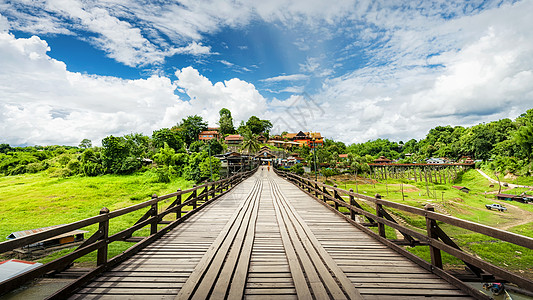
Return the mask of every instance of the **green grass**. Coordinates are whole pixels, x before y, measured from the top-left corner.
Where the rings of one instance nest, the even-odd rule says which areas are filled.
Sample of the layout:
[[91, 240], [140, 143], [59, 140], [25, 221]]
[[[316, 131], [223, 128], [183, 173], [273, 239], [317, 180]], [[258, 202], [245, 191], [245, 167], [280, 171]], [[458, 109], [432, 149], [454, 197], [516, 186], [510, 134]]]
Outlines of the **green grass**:
[[[0, 217], [0, 241], [4, 241], [11, 232], [69, 223], [97, 215], [102, 207], [106, 207], [113, 211], [149, 200], [152, 194], [162, 195], [174, 192], [179, 188], [186, 189], [192, 187], [192, 182], [177, 178], [169, 183], [156, 183], [149, 172], [125, 176], [109, 175], [94, 177], [51, 178], [45, 173], [29, 174], [0, 177], [0, 206], [2, 210]], [[144, 209], [125, 215], [110, 220], [110, 235], [132, 226], [149, 208]], [[122, 252], [129, 247], [128, 243], [112, 243], [109, 250], [110, 257]], [[70, 251], [65, 249], [43, 260], [48, 261]], [[149, 228], [143, 228], [134, 234], [138, 236], [145, 236], [149, 234]], [[97, 224], [85, 228], [89, 233], [84, 236], [88, 238], [97, 228]], [[78, 261], [94, 261], [96, 256], [92, 253]], [[169, 205], [173, 199], [167, 199], [160, 204], [160, 208]]]
[[[374, 184], [358, 184], [359, 193], [364, 195], [373, 196], [377, 193], [381, 194], [383, 199], [423, 209], [427, 203], [431, 203], [438, 208], [436, 212], [445, 212], [453, 216], [466, 220], [494, 227], [500, 227], [520, 221], [520, 217], [508, 212], [498, 212], [485, 209], [485, 205], [495, 202], [494, 194], [488, 194], [499, 190], [497, 185], [490, 187], [491, 183], [474, 169], [462, 174], [454, 183], [440, 184], [429, 184], [427, 189], [425, 181], [417, 182], [406, 180], [389, 179], [386, 184], [382, 182]], [[439, 222], [439, 226], [464, 250], [498, 266], [518, 272], [525, 271], [526, 276], [533, 277], [533, 250], [531, 250], [463, 229]], [[401, 218], [414, 229], [425, 234], [425, 217], [398, 210], [385, 207], [390, 213]], [[522, 235], [533, 237], [533, 223], [513, 227], [508, 230]], [[428, 261], [430, 260], [429, 251], [427, 246], [405, 247], [411, 252]], [[443, 253], [443, 263], [448, 266], [457, 268], [463, 265], [461, 261], [448, 254]], [[516, 202], [508, 203], [528, 212], [533, 212], [533, 205]], [[355, 184], [349, 181], [345, 182], [336, 181], [339, 187], [356, 190]], [[462, 192], [452, 187], [452, 185], [467, 186], [470, 190], [469, 194]], [[367, 211], [375, 212], [373, 204], [359, 201]], [[512, 259], [502, 259], [502, 253], [509, 253]], [[387, 237], [393, 237], [390, 230], [387, 230]], [[402, 200], [402, 193], [401, 184], [403, 184], [404, 196]]]

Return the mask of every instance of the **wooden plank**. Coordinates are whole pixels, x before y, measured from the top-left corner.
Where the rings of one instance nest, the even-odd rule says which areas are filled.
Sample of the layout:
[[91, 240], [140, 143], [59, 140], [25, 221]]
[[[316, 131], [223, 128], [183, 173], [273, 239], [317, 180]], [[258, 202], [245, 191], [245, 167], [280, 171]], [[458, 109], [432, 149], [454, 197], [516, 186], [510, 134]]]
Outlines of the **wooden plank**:
[[291, 276], [293, 280], [295, 286], [295, 290], [299, 299], [309, 300], [313, 299], [309, 290], [306, 279], [301, 266], [300, 265], [296, 251], [292, 243], [288, 233], [285, 229], [285, 222], [279, 212], [279, 206], [274, 203], [274, 207], [276, 212], [276, 218], [279, 228], [282, 240], [287, 257], [288, 262]]
[[[361, 299], [361, 295], [359, 294], [345, 274], [322, 247], [320, 243], [302, 218], [297, 214], [292, 206], [283, 196], [279, 190], [279, 186], [275, 186], [280, 201], [284, 207], [286, 214], [292, 217], [292, 222], [298, 232], [300, 239], [306, 246], [308, 253], [311, 253], [314, 263], [321, 275], [322, 279], [328, 288], [329, 292], [333, 298], [345, 298], [343, 291], [344, 290], [350, 299]], [[334, 280], [329, 271], [331, 271], [335, 277]]]
[[[182, 288], [176, 298], [177, 299], [188, 299], [192, 297], [198, 285], [202, 285], [204, 274], [209, 271], [212, 261], [216, 260], [216, 264], [221, 264], [224, 257], [222, 257], [219, 251], [221, 248], [228, 249], [231, 244], [228, 242], [234, 237], [237, 232], [238, 227], [233, 225], [239, 224], [243, 217], [244, 219], [245, 212], [250, 205], [250, 201], [243, 201], [239, 207], [211, 246], [202, 258], [198, 265], [194, 270], [186, 283]], [[215, 274], [210, 274], [209, 282], [213, 282], [215, 279]], [[208, 294], [211, 290], [211, 286], [208, 287], [207, 292]], [[204, 290], [199, 292], [205, 293], [205, 287]], [[256, 182], [254, 188], [259, 184]], [[207, 294], [206, 296], [203, 298], [207, 298]]]

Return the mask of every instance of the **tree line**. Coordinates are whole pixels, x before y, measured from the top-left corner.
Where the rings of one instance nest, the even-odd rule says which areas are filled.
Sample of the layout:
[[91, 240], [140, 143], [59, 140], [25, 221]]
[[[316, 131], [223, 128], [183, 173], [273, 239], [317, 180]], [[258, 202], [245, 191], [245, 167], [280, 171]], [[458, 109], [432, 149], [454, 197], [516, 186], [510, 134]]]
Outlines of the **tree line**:
[[[318, 168], [323, 167], [337, 170], [342, 169], [351, 172], [369, 172], [368, 163], [381, 156], [403, 163], [425, 163], [426, 158], [437, 157], [446, 158], [453, 161], [457, 161], [464, 157], [469, 157], [480, 162], [495, 171], [519, 175], [530, 176], [533, 172], [533, 109], [529, 109], [514, 120], [506, 119], [476, 125], [471, 127], [455, 126], [437, 126], [431, 129], [422, 140], [411, 139], [406, 142], [401, 141], [397, 142], [386, 139], [378, 139], [349, 145], [329, 139], [325, 139], [323, 147], [318, 147], [314, 153], [308, 146], [295, 150], [313, 170], [316, 161]], [[298, 166], [293, 169], [303, 172]], [[348, 154], [342, 158], [338, 154]]]
[[[227, 145], [217, 140], [212, 140], [208, 143], [198, 140], [199, 133], [207, 129], [207, 123], [200, 116], [194, 115], [183, 119], [173, 127], [155, 130], [150, 137], [139, 133], [128, 134], [123, 136], [109, 136], [103, 139], [101, 147], [93, 147], [90, 140], [83, 140], [78, 147], [66, 146], [45, 146], [11, 147], [7, 144], [0, 144], [0, 173], [11, 175], [48, 171], [51, 176], [70, 176], [74, 175], [93, 176], [105, 174], [129, 174], [139, 171], [152, 171], [160, 181], [167, 181], [174, 176], [181, 176], [198, 182], [208, 179], [213, 171], [215, 178], [219, 177], [220, 163], [218, 159], [211, 159], [209, 154], [214, 155], [222, 153], [227, 150]], [[313, 171], [316, 166], [328, 174], [343, 170], [353, 173], [364, 173], [370, 170], [368, 165], [381, 155], [402, 163], [423, 163], [429, 157], [445, 157], [456, 161], [465, 155], [475, 160], [481, 160], [488, 167], [495, 171], [520, 175], [531, 175], [533, 171], [533, 108], [513, 120], [505, 119], [468, 127], [456, 126], [438, 126], [430, 130], [424, 139], [418, 140], [412, 139], [406, 142], [381, 139], [347, 145], [343, 142], [325, 139], [323, 145], [314, 151], [306, 146], [293, 149]], [[273, 124], [268, 120], [262, 120], [254, 115], [236, 128], [230, 111], [224, 108], [219, 111], [219, 131], [222, 136], [239, 133], [244, 138], [241, 150], [250, 153], [256, 152], [259, 148], [257, 137], [262, 135], [268, 138]], [[292, 168], [297, 172], [304, 172], [301, 164]], [[342, 159], [339, 154], [346, 154]]]
[[[214, 138], [208, 142], [200, 141], [198, 137], [201, 132], [208, 129], [208, 125], [201, 116], [193, 115], [185, 118], [171, 128], [162, 128], [154, 131], [150, 137], [139, 133], [133, 133], [122, 136], [108, 136], [101, 140], [102, 147], [94, 147], [91, 140], [83, 139], [77, 147], [69, 146], [44, 146], [12, 147], [7, 144], [0, 144], [0, 173], [7, 175], [13, 175], [46, 171], [52, 176], [65, 177], [77, 175], [84, 176], [96, 176], [106, 174], [128, 174], [149, 171], [161, 182], [168, 182], [174, 177], [181, 177], [198, 182], [204, 181], [211, 177], [211, 171], [215, 180], [219, 177], [221, 164], [220, 160], [210, 157], [227, 151], [226, 144]], [[237, 129], [234, 128], [231, 112], [224, 108], [219, 111], [219, 131], [223, 137], [235, 133], [240, 133], [244, 136], [248, 151], [254, 152], [258, 147], [256, 140], [256, 135], [268, 135], [272, 124], [267, 120], [262, 120], [255, 116], [250, 117], [247, 122], [243, 121]]]

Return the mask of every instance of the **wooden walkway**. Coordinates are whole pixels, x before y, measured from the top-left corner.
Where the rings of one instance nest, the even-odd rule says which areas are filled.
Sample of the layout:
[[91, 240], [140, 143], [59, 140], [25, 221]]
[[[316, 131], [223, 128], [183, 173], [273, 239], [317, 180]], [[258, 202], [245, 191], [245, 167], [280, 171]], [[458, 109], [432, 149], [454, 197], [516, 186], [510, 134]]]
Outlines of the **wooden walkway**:
[[295, 186], [263, 168], [250, 178], [127, 261], [107, 272], [80, 289], [70, 299], [257, 299], [413, 299], [431, 297], [435, 299], [471, 299], [465, 293], [373, 239], [310, 197]]

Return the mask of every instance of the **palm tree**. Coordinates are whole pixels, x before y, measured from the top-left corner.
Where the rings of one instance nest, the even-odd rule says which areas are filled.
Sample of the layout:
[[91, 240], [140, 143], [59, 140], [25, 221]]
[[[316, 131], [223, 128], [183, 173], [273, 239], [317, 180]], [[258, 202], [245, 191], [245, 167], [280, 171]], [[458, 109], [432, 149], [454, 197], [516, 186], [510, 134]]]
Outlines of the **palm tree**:
[[260, 144], [252, 133], [250, 129], [246, 127], [246, 129], [242, 131], [243, 141], [241, 147], [242, 150], [247, 152], [249, 154], [256, 153], [260, 148]]
[[253, 153], [255, 153], [260, 149], [260, 145], [256, 138], [254, 136], [250, 129], [248, 127], [244, 127], [241, 134], [243, 137], [243, 141], [241, 147], [242, 150], [247, 152], [249, 155]]

